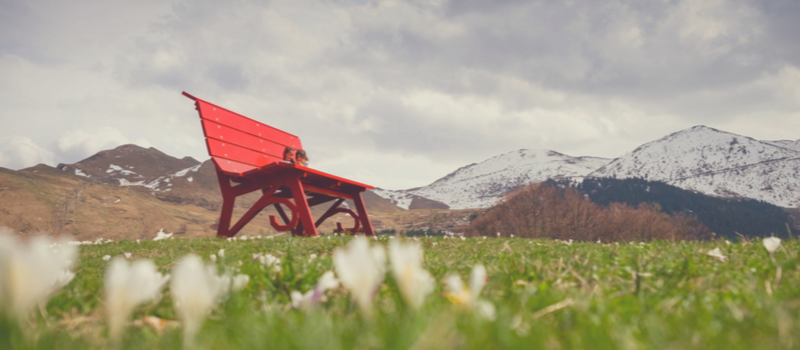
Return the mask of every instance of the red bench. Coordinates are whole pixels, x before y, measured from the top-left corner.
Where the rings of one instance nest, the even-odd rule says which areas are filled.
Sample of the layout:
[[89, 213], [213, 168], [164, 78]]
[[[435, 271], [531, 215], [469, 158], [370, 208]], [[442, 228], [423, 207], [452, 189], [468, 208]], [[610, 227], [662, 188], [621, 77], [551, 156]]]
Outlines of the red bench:
[[[278, 231], [289, 231], [298, 236], [318, 236], [317, 228], [324, 221], [337, 213], [346, 213], [355, 219], [355, 226], [346, 230], [337, 222], [337, 230], [355, 233], [362, 227], [365, 235], [375, 235], [360, 193], [374, 187], [328, 174], [296, 164], [283, 161], [283, 152], [286, 146], [302, 150], [302, 144], [298, 137], [210, 103], [183, 92], [185, 96], [195, 101], [201, 120], [209, 152], [216, 169], [223, 200], [217, 233], [217, 237], [233, 237], [263, 209], [273, 204], [284, 223], [278, 223], [276, 216], [270, 216], [270, 225]], [[260, 199], [231, 227], [231, 218], [236, 197], [259, 190], [263, 193]], [[314, 221], [310, 207], [334, 201], [327, 211]], [[347, 199], [353, 200], [357, 213], [339, 206]], [[282, 206], [288, 208], [289, 216]]]

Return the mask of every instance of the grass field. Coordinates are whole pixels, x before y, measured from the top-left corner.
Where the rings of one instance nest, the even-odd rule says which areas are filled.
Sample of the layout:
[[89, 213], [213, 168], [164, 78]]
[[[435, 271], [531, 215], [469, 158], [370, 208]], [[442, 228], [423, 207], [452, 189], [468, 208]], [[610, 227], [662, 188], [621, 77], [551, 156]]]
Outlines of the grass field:
[[[784, 241], [772, 258], [760, 241], [727, 243], [723, 241], [604, 244], [503, 238], [423, 238], [418, 241], [424, 251], [424, 267], [436, 279], [435, 288], [418, 310], [406, 304], [390, 271], [374, 296], [372, 315], [361, 313], [346, 289], [340, 286], [327, 292], [327, 300], [308, 310], [292, 309], [290, 291], [310, 291], [325, 271], [333, 270], [332, 252], [350, 242], [351, 237], [281, 238], [229, 242], [217, 239], [178, 239], [159, 241], [126, 241], [80, 247], [80, 258], [75, 267], [75, 278], [20, 324], [7, 320], [0, 322], [0, 346], [19, 349], [101, 349], [118, 347], [109, 342], [103, 297], [103, 275], [109, 263], [101, 257], [132, 253], [131, 260], [152, 259], [162, 273], [169, 274], [178, 258], [193, 252], [207, 261], [222, 248], [225, 254], [216, 261], [217, 270], [247, 274], [251, 280], [243, 290], [232, 293], [208, 314], [195, 341], [199, 349], [493, 349], [497, 348], [554, 349], [785, 349], [800, 347], [800, 265], [797, 241]], [[184, 341], [168, 289], [163, 290], [160, 299], [136, 307], [119, 347], [126, 349], [180, 349]], [[468, 280], [473, 265], [484, 264], [488, 279], [480, 297], [494, 305], [497, 317], [490, 319], [445, 297], [444, 277], [453, 272]], [[268, 253], [281, 258], [280, 271], [266, 267], [252, 257], [256, 253]], [[146, 315], [169, 321], [167, 327], [158, 330], [141, 323]], [[728, 260], [724, 262], [705, 254], [717, 246]], [[390, 238], [383, 235], [370, 243], [386, 245]]]

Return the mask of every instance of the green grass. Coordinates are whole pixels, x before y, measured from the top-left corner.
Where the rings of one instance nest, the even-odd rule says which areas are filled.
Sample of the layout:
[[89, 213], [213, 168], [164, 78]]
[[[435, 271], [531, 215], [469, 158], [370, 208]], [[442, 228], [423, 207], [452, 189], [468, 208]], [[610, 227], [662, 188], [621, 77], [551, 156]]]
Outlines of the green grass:
[[[165, 274], [183, 254], [196, 253], [208, 261], [209, 255], [224, 247], [226, 256], [217, 261], [220, 272], [237, 270], [250, 276], [248, 287], [230, 296], [208, 316], [196, 341], [201, 349], [493, 349], [497, 348], [544, 349], [783, 349], [800, 348], [800, 276], [797, 241], [785, 241], [772, 260], [761, 243], [689, 242], [663, 242], [628, 244], [563, 243], [549, 240], [420, 238], [425, 254], [425, 267], [437, 279], [437, 288], [418, 312], [405, 306], [390, 273], [375, 296], [373, 317], [367, 319], [359, 313], [346, 290], [340, 288], [327, 292], [328, 300], [311, 312], [290, 309], [290, 290], [308, 291], [325, 271], [332, 269], [332, 251], [350, 241], [349, 237], [311, 238], [279, 238], [231, 242], [215, 239], [179, 239], [163, 241], [122, 242], [81, 247], [81, 256], [76, 268], [77, 277], [48, 302], [45, 315], [40, 312], [20, 326], [0, 321], [0, 347], [43, 349], [109, 349], [102, 297], [103, 275], [107, 263], [101, 256], [133, 252], [133, 259], [151, 258]], [[472, 266], [481, 263], [487, 268], [489, 279], [481, 297], [496, 305], [497, 319], [492, 322], [450, 303], [443, 295], [443, 276], [454, 271], [467, 281]], [[129, 326], [121, 347], [125, 349], [179, 349], [182, 345], [180, 328], [168, 328], [160, 334], [150, 327]], [[160, 300], [139, 306], [131, 319], [152, 315], [171, 321], [176, 318], [167, 289]], [[270, 253], [281, 258], [282, 272], [267, 271], [252, 259], [252, 253]], [[724, 264], [704, 253], [718, 246], [730, 260]], [[572, 305], [547, 313], [547, 307], [569, 299]], [[372, 244], [387, 244], [386, 236]], [[318, 254], [318, 258], [309, 262], [309, 254]]]

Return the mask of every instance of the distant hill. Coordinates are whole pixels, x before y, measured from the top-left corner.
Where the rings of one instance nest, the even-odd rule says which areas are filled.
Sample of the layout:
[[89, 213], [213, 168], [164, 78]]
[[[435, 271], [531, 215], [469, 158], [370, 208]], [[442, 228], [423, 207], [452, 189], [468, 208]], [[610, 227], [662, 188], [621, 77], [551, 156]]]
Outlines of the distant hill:
[[[80, 240], [93, 240], [99, 237], [116, 240], [123, 239], [152, 238], [160, 229], [188, 236], [213, 236], [216, 232], [216, 225], [222, 200], [213, 163], [209, 160], [202, 163], [189, 157], [178, 158], [167, 155], [154, 148], [144, 148], [134, 145], [125, 145], [109, 150], [105, 150], [74, 164], [60, 164], [55, 168], [42, 164], [16, 171], [0, 167], [0, 225], [25, 234], [39, 231]], [[270, 234], [272, 230], [267, 217], [275, 214], [273, 208], [263, 210], [241, 234]], [[368, 210], [385, 212], [401, 210], [387, 200], [368, 191], [363, 197]], [[261, 194], [253, 193], [237, 198], [234, 218], [238, 218]], [[336, 221], [342, 221], [345, 226], [351, 225], [352, 220], [342, 214], [322, 224], [321, 232], [331, 232]], [[312, 209], [313, 214], [318, 215], [328, 208], [323, 205]]]
[[377, 190], [376, 194], [391, 200], [403, 209], [427, 208], [434, 207], [455, 209], [478, 208], [490, 207], [511, 190], [533, 183], [544, 181], [552, 177], [581, 176], [589, 173], [610, 161], [609, 159], [593, 157], [573, 157], [550, 150], [531, 150], [524, 149], [495, 156], [480, 163], [467, 165], [424, 187], [398, 191]]
[[585, 178], [574, 183], [566, 180], [548, 182], [550, 186], [574, 187], [598, 205], [607, 206], [613, 203], [622, 203], [635, 207], [643, 203], [657, 203], [660, 210], [669, 215], [680, 213], [696, 217], [717, 235], [732, 239], [737, 238], [736, 232], [751, 237], [761, 237], [773, 235], [783, 237], [787, 236], [786, 223], [792, 225], [793, 221], [784, 209], [765, 202], [751, 199], [729, 199], [714, 197], [697, 192], [682, 189], [662, 182], [652, 181], [637, 178], [621, 179], [599, 178]]

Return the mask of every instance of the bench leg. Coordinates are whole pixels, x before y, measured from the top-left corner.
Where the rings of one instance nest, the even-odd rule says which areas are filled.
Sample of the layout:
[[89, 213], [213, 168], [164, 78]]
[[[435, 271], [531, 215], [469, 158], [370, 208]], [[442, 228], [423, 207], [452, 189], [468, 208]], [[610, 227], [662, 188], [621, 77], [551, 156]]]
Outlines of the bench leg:
[[236, 196], [233, 193], [231, 184], [228, 176], [217, 170], [217, 177], [223, 199], [220, 217], [218, 222], [217, 237], [230, 237], [229, 229]]
[[319, 217], [315, 224], [316, 227], [319, 227], [322, 222], [323, 222], [331, 216], [337, 213], [336, 212], [336, 211], [340, 205], [344, 202], [344, 198], [339, 198], [323, 215]]
[[353, 196], [353, 200], [357, 210], [357, 214], [361, 221], [364, 232], [366, 236], [374, 236], [375, 234], [369, 217], [365, 206], [360, 193], [354, 193]]
[[297, 211], [300, 217], [300, 222], [298, 226], [297, 233], [300, 234], [305, 230], [305, 236], [318, 236], [318, 233], [312, 217], [309, 205], [300, 179], [296, 178], [288, 181], [288, 186], [290, 187]]
[[269, 189], [264, 189], [262, 192], [262, 196], [238, 221], [229, 231], [228, 234], [230, 236], [234, 236], [248, 223], [265, 207], [270, 204], [271, 197], [277, 190], [277, 186], [273, 186], [273, 188]]
[[235, 197], [230, 198], [223, 198], [223, 202], [219, 220], [218, 225], [217, 233], [217, 237], [231, 237], [229, 230], [234, 205]]
[[284, 224], [289, 224], [290, 220], [284, 210], [280, 205], [279, 203], [275, 203], [274, 206], [279, 215], [282, 219], [284, 222]]

